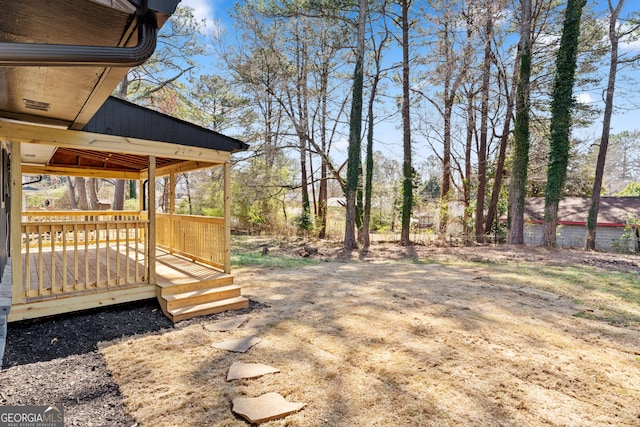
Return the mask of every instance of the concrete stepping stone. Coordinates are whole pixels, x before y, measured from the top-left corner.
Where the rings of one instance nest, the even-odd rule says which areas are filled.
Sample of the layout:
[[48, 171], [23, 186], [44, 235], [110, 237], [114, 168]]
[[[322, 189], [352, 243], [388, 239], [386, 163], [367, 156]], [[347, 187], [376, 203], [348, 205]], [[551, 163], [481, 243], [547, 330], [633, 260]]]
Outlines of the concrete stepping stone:
[[233, 352], [237, 352], [244, 353], [252, 347], [262, 341], [261, 339], [254, 336], [250, 336], [242, 338], [226, 340], [218, 343], [211, 344], [212, 347]]
[[283, 418], [302, 409], [307, 403], [293, 402], [289, 402], [280, 394], [271, 392], [255, 398], [237, 398], [233, 400], [233, 404], [232, 411], [248, 420], [251, 423], [258, 424], [277, 419]]
[[248, 321], [248, 316], [241, 316], [226, 320], [220, 321], [210, 324], [203, 325], [205, 329], [211, 332], [223, 332], [233, 330], [238, 328], [244, 324]]
[[268, 365], [256, 363], [250, 363], [234, 362], [228, 370], [226, 381], [231, 381], [241, 379], [251, 379], [260, 377], [264, 375], [277, 373], [281, 370]]

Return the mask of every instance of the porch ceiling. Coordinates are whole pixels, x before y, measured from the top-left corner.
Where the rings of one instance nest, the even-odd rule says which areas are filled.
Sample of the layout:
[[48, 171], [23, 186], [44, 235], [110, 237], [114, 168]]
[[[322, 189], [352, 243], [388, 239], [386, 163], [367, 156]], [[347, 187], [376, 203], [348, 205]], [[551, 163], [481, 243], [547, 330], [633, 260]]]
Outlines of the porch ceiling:
[[[21, 155], [23, 173], [30, 174], [44, 174], [131, 179], [139, 179], [146, 178], [149, 164], [149, 156], [145, 155], [91, 150], [71, 147], [60, 147], [30, 143], [22, 143]], [[157, 176], [186, 172], [218, 165], [223, 162], [197, 162], [188, 160], [162, 157], [156, 157], [156, 164]]]

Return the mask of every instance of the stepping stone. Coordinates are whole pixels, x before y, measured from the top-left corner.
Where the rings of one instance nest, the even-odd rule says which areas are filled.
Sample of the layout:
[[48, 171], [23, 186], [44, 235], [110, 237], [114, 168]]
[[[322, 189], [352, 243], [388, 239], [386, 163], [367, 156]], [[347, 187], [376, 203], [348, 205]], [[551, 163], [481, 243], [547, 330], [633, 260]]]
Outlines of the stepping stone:
[[213, 323], [213, 324], [204, 325], [205, 329], [211, 332], [221, 332], [233, 330], [238, 328], [244, 324], [248, 321], [248, 316], [241, 316], [230, 319]]
[[261, 339], [254, 336], [247, 337], [238, 339], [232, 339], [212, 344], [210, 345], [213, 347], [219, 349], [235, 352], [245, 353], [249, 349], [260, 342], [261, 342]]
[[233, 404], [232, 411], [248, 420], [251, 423], [259, 424], [265, 422], [282, 418], [287, 416], [302, 409], [307, 404], [303, 403], [289, 402], [279, 394], [271, 392], [255, 398], [237, 398], [233, 400]]
[[227, 376], [226, 381], [231, 381], [239, 379], [248, 379], [257, 378], [267, 374], [280, 373], [279, 369], [263, 364], [234, 362], [229, 369]]

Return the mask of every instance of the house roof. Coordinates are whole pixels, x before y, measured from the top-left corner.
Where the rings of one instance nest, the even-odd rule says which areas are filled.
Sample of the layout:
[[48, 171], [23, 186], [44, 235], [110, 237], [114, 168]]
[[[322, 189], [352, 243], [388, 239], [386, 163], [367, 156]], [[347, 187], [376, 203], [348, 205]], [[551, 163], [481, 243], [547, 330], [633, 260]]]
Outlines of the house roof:
[[[640, 197], [601, 197], [598, 218], [598, 226], [622, 226], [626, 225], [627, 219], [633, 217], [640, 218]], [[558, 224], [569, 225], [585, 225], [587, 220], [588, 212], [591, 202], [591, 198], [583, 197], [567, 197], [560, 200], [558, 215]], [[525, 218], [532, 222], [543, 222], [544, 216], [544, 198], [527, 198], [525, 204]]]
[[110, 96], [85, 127], [83, 131], [171, 143], [189, 146], [233, 152], [246, 150], [249, 146], [243, 142], [216, 132], [138, 105]]

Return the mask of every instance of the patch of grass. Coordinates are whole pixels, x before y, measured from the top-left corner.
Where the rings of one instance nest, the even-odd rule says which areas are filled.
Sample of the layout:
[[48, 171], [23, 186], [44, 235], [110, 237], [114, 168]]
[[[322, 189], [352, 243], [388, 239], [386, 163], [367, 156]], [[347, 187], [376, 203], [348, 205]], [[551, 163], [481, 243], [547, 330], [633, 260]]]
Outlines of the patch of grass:
[[278, 268], [289, 269], [312, 265], [316, 265], [321, 262], [315, 259], [299, 257], [293, 257], [285, 255], [271, 255], [263, 256], [259, 253], [233, 252], [231, 258], [233, 267], [237, 268], [246, 267], [253, 267], [257, 266]]
[[467, 268], [480, 265], [491, 270], [489, 280], [508, 285], [519, 286], [526, 286], [552, 292], [570, 298], [577, 304], [597, 308], [593, 311], [584, 311], [577, 313], [575, 317], [598, 320], [618, 326], [640, 325], [640, 282], [638, 274], [608, 271], [595, 267], [579, 265], [542, 265], [524, 262], [512, 263], [500, 263], [473, 262], [464, 264]]
[[624, 310], [617, 310], [613, 308], [600, 308], [598, 312], [580, 311], [573, 316], [580, 318], [602, 321], [614, 326], [627, 327], [634, 324], [640, 324], [640, 316], [628, 312]]

